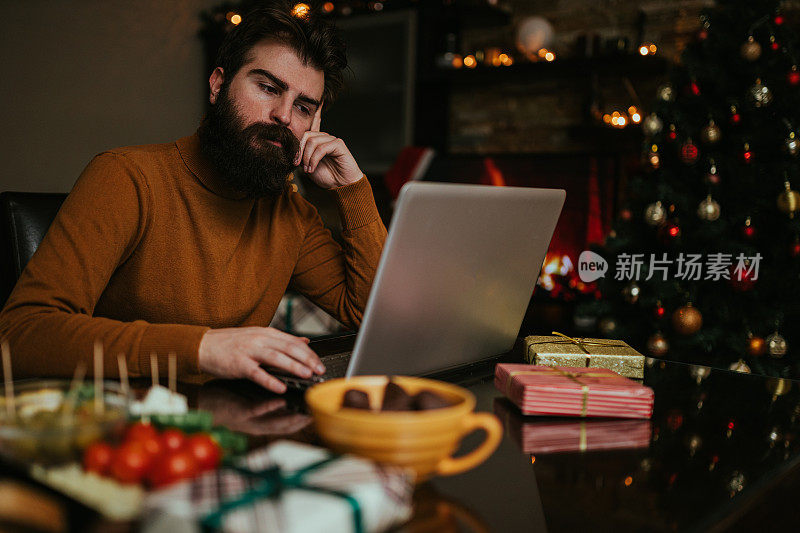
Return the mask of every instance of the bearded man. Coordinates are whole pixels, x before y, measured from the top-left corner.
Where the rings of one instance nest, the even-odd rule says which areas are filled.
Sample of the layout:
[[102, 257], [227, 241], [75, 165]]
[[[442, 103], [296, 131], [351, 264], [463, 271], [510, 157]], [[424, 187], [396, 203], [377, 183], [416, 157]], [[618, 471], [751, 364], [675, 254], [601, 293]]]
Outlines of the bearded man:
[[[277, 393], [285, 391], [285, 385], [268, 372], [273, 367], [306, 378], [326, 371], [306, 340], [267, 327], [285, 290], [291, 286], [348, 326], [359, 325], [386, 235], [367, 180], [343, 141], [320, 130], [322, 110], [340, 91], [346, 60], [343, 44], [331, 26], [319, 20], [293, 17], [287, 9], [269, 8], [252, 12], [225, 38], [209, 81], [209, 109], [196, 133], [172, 143], [117, 148], [97, 155], [81, 174], [39, 248], [23, 272], [0, 317], [0, 335], [10, 342], [14, 376], [70, 376], [98, 339], [104, 346], [106, 375], [116, 376], [118, 354], [124, 354], [131, 376], [148, 376], [153, 352], [164, 376], [169, 353], [175, 353], [179, 378], [193, 382], [211, 377], [247, 378]], [[341, 215], [344, 245], [340, 247], [324, 227], [316, 210], [286, 181], [298, 165], [318, 185], [330, 191]]]

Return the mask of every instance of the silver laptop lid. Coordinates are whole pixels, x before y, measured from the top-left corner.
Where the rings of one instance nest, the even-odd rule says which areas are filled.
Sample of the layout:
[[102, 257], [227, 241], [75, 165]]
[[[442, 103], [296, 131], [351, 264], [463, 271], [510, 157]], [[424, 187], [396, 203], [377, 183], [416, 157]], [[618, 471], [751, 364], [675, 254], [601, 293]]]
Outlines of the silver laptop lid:
[[421, 374], [455, 366], [505, 352], [512, 348], [529, 302], [566, 195], [564, 190], [415, 182], [410, 182], [401, 191], [346, 376], [370, 374]]

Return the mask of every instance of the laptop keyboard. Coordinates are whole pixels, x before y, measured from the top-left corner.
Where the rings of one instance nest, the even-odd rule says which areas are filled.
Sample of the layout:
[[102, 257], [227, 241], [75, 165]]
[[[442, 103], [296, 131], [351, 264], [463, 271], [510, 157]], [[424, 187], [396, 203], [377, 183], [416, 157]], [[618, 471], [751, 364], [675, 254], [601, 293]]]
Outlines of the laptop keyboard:
[[269, 372], [289, 386], [296, 388], [304, 388], [314, 384], [337, 378], [345, 377], [352, 352], [348, 351], [324, 356], [320, 358], [326, 369], [326, 373], [322, 375], [314, 375], [310, 378], [306, 379], [277, 369], [268, 369]]

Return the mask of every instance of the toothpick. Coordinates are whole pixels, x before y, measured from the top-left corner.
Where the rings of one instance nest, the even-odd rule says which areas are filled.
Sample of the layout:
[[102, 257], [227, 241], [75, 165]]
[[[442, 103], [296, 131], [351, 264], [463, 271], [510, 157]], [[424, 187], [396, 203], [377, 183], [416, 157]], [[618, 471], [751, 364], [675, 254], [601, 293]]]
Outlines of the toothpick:
[[122, 387], [122, 392], [125, 397], [128, 397], [130, 390], [127, 367], [126, 359], [123, 353], [119, 353], [117, 357], [121, 387]]
[[6, 408], [9, 421], [13, 420], [15, 416], [15, 407], [14, 398], [13, 383], [9, 345], [7, 341], [3, 339], [1, 348], [2, 350], [3, 370], [4, 374], [5, 386]]
[[159, 384], [159, 376], [158, 367], [157, 356], [155, 352], [151, 352], [150, 357], [151, 373], [152, 385], [155, 386]]
[[66, 400], [64, 404], [64, 418], [66, 419], [72, 415], [78, 394], [78, 388], [82, 385], [86, 371], [86, 364], [82, 361], [77, 364], [70, 387], [68, 391]]
[[103, 393], [103, 347], [101, 341], [96, 340], [94, 346], [94, 410], [97, 415], [103, 414], [104, 410]]
[[176, 352], [170, 352], [168, 356], [168, 379], [169, 389], [172, 393], [176, 393], [176, 368], [177, 364], [176, 359]]

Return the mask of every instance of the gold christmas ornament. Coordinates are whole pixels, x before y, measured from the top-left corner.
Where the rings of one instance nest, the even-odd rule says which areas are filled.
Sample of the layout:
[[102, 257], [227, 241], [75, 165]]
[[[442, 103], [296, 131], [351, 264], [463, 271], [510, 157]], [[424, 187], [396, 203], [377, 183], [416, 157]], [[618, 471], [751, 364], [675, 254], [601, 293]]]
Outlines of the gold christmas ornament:
[[796, 191], [792, 190], [790, 182], [788, 180], [784, 182], [785, 189], [779, 195], [777, 199], [777, 206], [780, 211], [789, 215], [790, 219], [794, 217], [794, 213], [800, 210], [800, 194]]
[[712, 221], [719, 219], [721, 212], [721, 208], [718, 202], [712, 199], [710, 194], [698, 205], [697, 215], [701, 220]]
[[645, 211], [645, 221], [650, 225], [654, 226], [658, 226], [662, 224], [666, 219], [666, 211], [661, 202], [662, 201], [658, 201], [649, 205], [648, 205]]
[[598, 326], [599, 330], [604, 337], [613, 337], [613, 335], [617, 329], [617, 323], [615, 319], [611, 317], [604, 317], [599, 321]]
[[672, 314], [672, 321], [673, 329], [678, 333], [682, 335], [692, 335], [698, 332], [702, 327], [703, 322], [702, 313], [689, 302], [687, 305], [679, 308]]
[[718, 142], [721, 138], [722, 133], [720, 128], [714, 121], [713, 119], [710, 119], [708, 123], [701, 131], [701, 139], [704, 143], [711, 144]]
[[782, 337], [777, 331], [766, 338], [767, 350], [770, 356], [774, 358], [781, 358], [788, 352], [788, 344], [784, 337]]
[[749, 90], [749, 95], [753, 103], [757, 107], [761, 107], [769, 105], [772, 100], [772, 92], [767, 86], [763, 84], [760, 78], [758, 78], [753, 86]]
[[647, 341], [647, 349], [650, 354], [655, 357], [661, 357], [667, 354], [669, 349], [669, 345], [665, 337], [659, 332], [651, 336]]
[[751, 369], [750, 369], [743, 359], [740, 359], [736, 362], [732, 363], [729, 367], [730, 370], [742, 373], [751, 373]]
[[671, 102], [675, 100], [675, 91], [671, 84], [667, 83], [659, 87], [657, 93], [657, 97], [661, 100], [665, 102]]
[[698, 385], [711, 374], [711, 370], [709, 367], [700, 365], [689, 365], [689, 372], [691, 376], [696, 382]]
[[753, 36], [749, 36], [746, 42], [741, 46], [740, 51], [741, 55], [745, 60], [753, 62], [759, 59], [762, 52], [762, 48], [760, 44], [756, 42]]
[[750, 336], [747, 340], [747, 345], [746, 350], [748, 355], [755, 357], [763, 356], [766, 353], [767, 347], [765, 339], [761, 337], [755, 336]]
[[800, 142], [799, 144], [795, 132], [790, 132], [785, 142], [785, 148], [788, 153], [792, 156], [797, 156], [800, 151]]
[[663, 126], [663, 122], [660, 118], [656, 113], [652, 113], [647, 116], [643, 122], [643, 129], [646, 135], [650, 136], [654, 136], [662, 130]]

